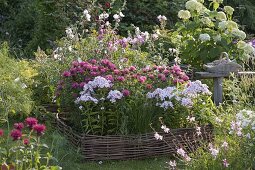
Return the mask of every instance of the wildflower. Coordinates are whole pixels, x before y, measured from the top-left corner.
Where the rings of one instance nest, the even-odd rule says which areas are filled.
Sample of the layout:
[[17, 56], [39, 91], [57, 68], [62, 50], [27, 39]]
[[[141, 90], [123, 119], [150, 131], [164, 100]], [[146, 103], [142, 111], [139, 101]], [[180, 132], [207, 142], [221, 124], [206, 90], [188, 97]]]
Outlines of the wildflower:
[[140, 76], [139, 78], [138, 76], [138, 80], [140, 83], [144, 83], [147, 79], [147, 77], [145, 76]]
[[211, 40], [209, 39], [211, 39], [209, 34], [201, 34], [200, 33], [199, 38], [202, 42], [209, 41]]
[[174, 169], [177, 165], [176, 161], [174, 160], [175, 161], [171, 161], [167, 162], [168, 165]]
[[27, 138], [23, 140], [23, 144], [27, 146], [28, 144], [29, 146], [30, 142], [28, 138]]
[[226, 159], [223, 159], [223, 165], [226, 169], [229, 165], [229, 164]]
[[25, 121], [26, 125], [30, 128], [34, 128], [32, 127], [38, 123], [38, 120], [37, 119], [32, 117], [28, 117], [28, 119], [27, 117]]
[[72, 74], [68, 71], [64, 71], [62, 75], [64, 77], [70, 77], [71, 75]]
[[193, 104], [192, 100], [189, 98], [182, 98], [181, 103], [181, 105], [187, 107], [191, 107]]
[[21, 131], [24, 127], [24, 124], [22, 123], [15, 123], [14, 126], [14, 128]]
[[212, 156], [215, 158], [216, 158], [219, 152], [220, 151], [216, 149], [216, 147], [215, 149], [211, 143], [209, 145], [209, 151], [210, 151]]
[[130, 66], [129, 70], [131, 71], [135, 71], [136, 69], [136, 67], [134, 66]]
[[164, 15], [160, 15], [156, 18], [161, 22], [168, 20], [167, 19]]
[[180, 156], [185, 157], [186, 156], [186, 152], [181, 148], [179, 148], [178, 150], [177, 148], [177, 152]]
[[178, 17], [181, 19], [188, 20], [191, 16], [190, 12], [187, 10], [180, 10], [178, 13]]
[[163, 138], [163, 136], [159, 135], [156, 131], [154, 135], [154, 136], [156, 139], [157, 140], [162, 140]]
[[226, 150], [227, 150], [228, 146], [228, 144], [225, 140], [221, 146], [223, 148]]
[[120, 76], [116, 78], [118, 79], [117, 80], [121, 82], [125, 81], [125, 77], [124, 76]]
[[0, 129], [0, 136], [1, 138], [4, 134], [4, 133], [3, 129]]
[[167, 125], [163, 125], [162, 124], [161, 129], [163, 129], [165, 133], [169, 133], [170, 129], [165, 126]]
[[10, 134], [13, 139], [13, 141], [20, 140], [22, 136], [22, 132], [19, 130], [15, 129], [11, 131], [11, 134]]
[[46, 126], [42, 124], [37, 124], [33, 126], [33, 130], [36, 131], [38, 136], [40, 136], [45, 132], [46, 128]]
[[196, 127], [196, 132], [199, 137], [202, 133], [201, 130], [201, 127]]

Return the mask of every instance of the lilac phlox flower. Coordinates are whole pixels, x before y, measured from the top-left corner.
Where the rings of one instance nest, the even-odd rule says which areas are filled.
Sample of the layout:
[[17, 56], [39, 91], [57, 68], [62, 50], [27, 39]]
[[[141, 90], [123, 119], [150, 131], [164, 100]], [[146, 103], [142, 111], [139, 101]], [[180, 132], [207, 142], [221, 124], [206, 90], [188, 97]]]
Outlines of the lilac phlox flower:
[[231, 123], [231, 129], [229, 133], [230, 134], [236, 134], [238, 136], [242, 136], [242, 131], [241, 122], [237, 122], [233, 121]]
[[192, 107], [193, 103], [191, 99], [189, 98], [182, 98], [181, 102], [181, 106], [182, 105], [186, 107]]
[[98, 102], [98, 100], [90, 95], [91, 94], [86, 94], [82, 95], [75, 100], [76, 105], [77, 104], [82, 101], [85, 102], [91, 101], [95, 103], [96, 105]]
[[169, 133], [170, 129], [165, 126], [167, 125], [162, 125], [161, 127], [162, 131], [163, 129], [165, 133]]
[[158, 134], [158, 132], [155, 132], [154, 137], [158, 140], [162, 140], [163, 138], [163, 136]]
[[164, 108], [164, 110], [167, 110], [169, 108], [174, 108], [173, 103], [170, 101], [165, 101], [162, 103], [158, 105], [162, 108]]
[[209, 90], [207, 85], [206, 84], [202, 84], [201, 81], [197, 80], [193, 82], [191, 82], [188, 84], [186, 86], [183, 92], [181, 93], [184, 95], [189, 97], [196, 98], [199, 94], [210, 95], [212, 94]]
[[115, 103], [117, 99], [120, 100], [123, 96], [123, 95], [120, 91], [116, 90], [111, 90], [108, 94], [107, 99], [109, 99], [111, 103]]

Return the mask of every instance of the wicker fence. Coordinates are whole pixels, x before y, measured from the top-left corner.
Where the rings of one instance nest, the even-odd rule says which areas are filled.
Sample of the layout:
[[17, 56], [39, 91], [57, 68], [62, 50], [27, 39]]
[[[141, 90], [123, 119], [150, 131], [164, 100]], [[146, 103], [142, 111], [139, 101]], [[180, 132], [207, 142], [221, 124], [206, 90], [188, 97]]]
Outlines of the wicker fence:
[[67, 126], [63, 120], [57, 116], [56, 119], [56, 123], [58, 130], [66, 135], [71, 144], [72, 144], [76, 147], [80, 148], [82, 156], [87, 160], [119, 160], [134, 159], [138, 159], [156, 156], [163, 155], [170, 155], [176, 153], [176, 148], [181, 146], [187, 150], [185, 151], [192, 152], [203, 143], [208, 142], [213, 139], [212, 130], [212, 126], [205, 126], [201, 128], [202, 135], [196, 135], [196, 129], [192, 128], [188, 128], [172, 129], [171, 133], [165, 134], [160, 134], [164, 136], [162, 141], [157, 141], [154, 137], [154, 133], [150, 133], [139, 135], [131, 135], [127, 136], [115, 135], [100, 136], [94, 135], [80, 134], [74, 131], [73, 131], [71, 127]]

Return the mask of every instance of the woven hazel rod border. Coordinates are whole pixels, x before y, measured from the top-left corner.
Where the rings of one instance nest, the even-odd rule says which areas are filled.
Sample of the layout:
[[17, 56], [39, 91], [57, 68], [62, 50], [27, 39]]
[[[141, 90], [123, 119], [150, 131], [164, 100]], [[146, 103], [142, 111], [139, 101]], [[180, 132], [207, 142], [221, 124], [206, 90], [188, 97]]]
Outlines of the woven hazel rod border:
[[206, 142], [210, 142], [213, 138], [213, 129], [211, 125], [203, 126], [201, 129], [202, 134], [200, 136], [196, 135], [196, 128], [188, 128], [172, 129], [170, 133], [167, 134], [161, 133], [164, 137], [164, 141], [157, 141], [154, 137], [154, 133], [148, 133], [140, 135], [131, 135], [127, 136], [119, 135], [115, 135], [99, 136], [95, 135], [79, 134], [71, 129], [72, 128], [65, 124], [57, 114], [56, 117], [56, 125], [58, 130], [65, 135], [66, 135], [71, 144], [77, 148], [79, 148], [81, 153], [85, 160], [89, 160], [93, 161], [100, 160], [119, 160], [136, 159], [140, 159], [157, 156], [164, 155], [173, 155], [176, 153], [176, 149], [181, 146], [189, 152], [195, 151], [202, 143]]

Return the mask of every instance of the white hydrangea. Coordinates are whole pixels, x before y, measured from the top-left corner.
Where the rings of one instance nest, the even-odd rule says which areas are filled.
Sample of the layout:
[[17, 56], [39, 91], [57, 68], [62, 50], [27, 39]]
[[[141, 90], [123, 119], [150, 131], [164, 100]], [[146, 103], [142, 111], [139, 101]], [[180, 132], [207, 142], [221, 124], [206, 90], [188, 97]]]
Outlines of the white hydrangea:
[[208, 17], [203, 17], [201, 20], [203, 24], [208, 25], [206, 26], [210, 26], [209, 27], [214, 25], [210, 18]]
[[233, 15], [234, 10], [235, 9], [230, 6], [226, 6], [225, 5], [224, 10], [228, 15]]
[[199, 39], [203, 42], [210, 41], [211, 38], [210, 35], [205, 33], [206, 34], [201, 34], [199, 35]]
[[123, 95], [120, 91], [116, 90], [111, 90], [108, 94], [107, 99], [109, 99], [111, 103], [115, 103], [117, 99], [120, 100], [123, 96]]
[[226, 21], [227, 19], [227, 18], [224, 12], [221, 11], [217, 13], [216, 18], [217, 19], [221, 21]]
[[189, 11], [194, 11], [201, 12], [203, 8], [203, 4], [202, 4], [199, 2], [195, 0], [190, 0], [188, 1], [187, 1], [185, 5], [186, 9], [191, 10]]
[[178, 17], [181, 19], [188, 20], [191, 16], [190, 12], [187, 10], [180, 10], [178, 13]]
[[236, 28], [234, 28], [231, 33], [236, 37], [242, 40], [244, 40], [246, 37], [246, 33], [245, 32], [240, 30]]
[[219, 29], [224, 30], [227, 28], [226, 24], [227, 26], [227, 21], [221, 21], [220, 23], [219, 21], [218, 27]]

